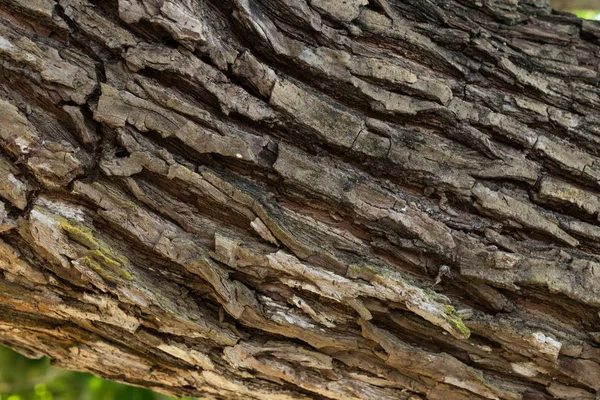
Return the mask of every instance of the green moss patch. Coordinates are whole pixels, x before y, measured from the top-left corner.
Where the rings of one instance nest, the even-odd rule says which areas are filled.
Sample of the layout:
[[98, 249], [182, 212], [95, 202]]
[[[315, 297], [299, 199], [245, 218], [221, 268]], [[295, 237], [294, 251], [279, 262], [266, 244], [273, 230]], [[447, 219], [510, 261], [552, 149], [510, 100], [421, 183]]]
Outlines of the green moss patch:
[[456, 314], [453, 306], [449, 305], [444, 305], [445, 309], [445, 317], [448, 322], [456, 329], [462, 333], [467, 337], [471, 336], [470, 335], [470, 330], [464, 323], [460, 317]]

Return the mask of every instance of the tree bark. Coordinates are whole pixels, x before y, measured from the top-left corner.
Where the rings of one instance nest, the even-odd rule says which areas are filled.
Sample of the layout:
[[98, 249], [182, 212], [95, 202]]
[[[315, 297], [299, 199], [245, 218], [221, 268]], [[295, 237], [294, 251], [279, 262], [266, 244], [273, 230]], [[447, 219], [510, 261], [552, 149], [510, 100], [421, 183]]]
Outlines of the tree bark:
[[50, 356], [56, 365], [173, 394], [213, 399], [599, 399], [600, 388], [600, 94], [598, 76], [600, 24], [551, 10], [544, 0], [95, 0], [0, 0], [0, 341], [31, 357]]

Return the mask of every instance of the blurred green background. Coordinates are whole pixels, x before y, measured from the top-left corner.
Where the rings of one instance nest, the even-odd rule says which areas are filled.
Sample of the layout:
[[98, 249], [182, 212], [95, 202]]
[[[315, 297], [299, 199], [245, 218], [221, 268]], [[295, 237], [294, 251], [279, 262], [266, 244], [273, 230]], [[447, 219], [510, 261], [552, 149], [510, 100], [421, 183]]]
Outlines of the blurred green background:
[[0, 346], [0, 400], [171, 400], [175, 398], [155, 393], [149, 390], [126, 385], [101, 379], [90, 374], [68, 371], [50, 366], [49, 359], [32, 360], [24, 357], [8, 348]]
[[568, 10], [571, 12], [575, 14], [579, 17], [583, 19], [592, 19], [590, 20], [596, 19], [600, 19], [600, 10]]

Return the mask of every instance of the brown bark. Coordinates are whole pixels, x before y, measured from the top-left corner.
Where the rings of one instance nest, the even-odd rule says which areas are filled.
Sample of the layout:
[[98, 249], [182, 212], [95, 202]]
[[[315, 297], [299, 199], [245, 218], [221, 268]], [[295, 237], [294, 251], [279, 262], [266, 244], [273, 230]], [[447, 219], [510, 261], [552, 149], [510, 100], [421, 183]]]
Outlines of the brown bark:
[[551, 10], [542, 0], [129, 0], [99, 1], [1, 0], [0, 11], [0, 341], [30, 356], [49, 355], [57, 365], [176, 394], [216, 399], [595, 399], [600, 388], [600, 141], [598, 73], [600, 25]]

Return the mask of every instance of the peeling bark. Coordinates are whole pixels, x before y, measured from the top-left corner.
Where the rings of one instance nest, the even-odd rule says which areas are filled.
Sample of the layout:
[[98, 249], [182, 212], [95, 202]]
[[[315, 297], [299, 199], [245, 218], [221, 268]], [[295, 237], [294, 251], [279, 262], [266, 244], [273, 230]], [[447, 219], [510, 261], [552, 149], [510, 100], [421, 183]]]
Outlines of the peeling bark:
[[214, 399], [542, 399], [595, 400], [600, 395], [600, 98], [598, 79], [600, 24], [551, 10], [544, 0], [345, 0], [160, 0], [0, 0], [0, 341], [31, 357], [50, 356], [55, 364], [171, 394]]

